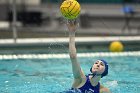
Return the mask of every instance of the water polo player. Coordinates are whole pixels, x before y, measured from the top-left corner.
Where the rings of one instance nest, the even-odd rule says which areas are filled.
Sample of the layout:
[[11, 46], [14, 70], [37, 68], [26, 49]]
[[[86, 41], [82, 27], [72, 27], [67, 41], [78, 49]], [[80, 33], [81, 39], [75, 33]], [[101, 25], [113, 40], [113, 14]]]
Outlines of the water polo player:
[[100, 84], [100, 79], [108, 74], [108, 65], [106, 61], [104, 60], [97, 60], [93, 65], [90, 70], [91, 72], [91, 74], [85, 75], [81, 68], [77, 58], [75, 43], [75, 35], [76, 29], [78, 25], [76, 21], [71, 21], [71, 20], [67, 22], [67, 26], [69, 31], [69, 53], [72, 65], [72, 69], [74, 78], [74, 81], [72, 86], [71, 92], [68, 93], [73, 93], [72, 91], [79, 91], [77, 92], [73, 92], [76, 93], [111, 93], [109, 89]]

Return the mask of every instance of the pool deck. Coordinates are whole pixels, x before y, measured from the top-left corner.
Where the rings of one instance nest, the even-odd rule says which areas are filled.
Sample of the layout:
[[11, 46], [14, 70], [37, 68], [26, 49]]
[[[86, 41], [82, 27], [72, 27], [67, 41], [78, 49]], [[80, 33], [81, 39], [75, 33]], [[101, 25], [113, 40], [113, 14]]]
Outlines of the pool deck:
[[[52, 54], [50, 55], [49, 56], [49, 52], [53, 50], [49, 50], [49, 46], [50, 47], [54, 50], [54, 52], [61, 53], [62, 55], [56, 54], [58, 55], [53, 54], [54, 57], [68, 57], [68, 55], [63, 55], [63, 53], [68, 51], [66, 51], [68, 44], [69, 38], [67, 37], [56, 38], [58, 37], [55, 38], [31, 38], [17, 39], [16, 42], [12, 39], [0, 39], [0, 59], [10, 59], [27, 58], [48, 58], [52, 58]], [[85, 55], [96, 56], [114, 56], [119, 55], [113, 53], [111, 54], [108, 50], [109, 44], [113, 41], [121, 41], [123, 44], [125, 48], [123, 52], [123, 53], [118, 54], [124, 56], [126, 55], [131, 56], [135, 55], [139, 56], [140, 54], [140, 36], [102, 36], [99, 37], [77, 37], [75, 38], [76, 42], [76, 47], [81, 47], [82, 51], [83, 52], [88, 49], [88, 50], [93, 51], [98, 51], [99, 53], [84, 54], [85, 57]], [[81, 54], [77, 56], [83, 56], [83, 54]], [[59, 52], [56, 51], [57, 49]], [[23, 55], [26, 54], [28, 55]], [[56, 47], [57, 46], [59, 47]], [[106, 53], [107, 52], [109, 53]]]
[[[14, 39], [0, 39], [0, 47], [9, 46], [7, 47], [14, 46], [19, 46], [17, 45], [24, 46], [33, 45], [33, 46], [35, 45], [40, 46], [38, 45], [46, 44], [57, 43], [68, 44], [69, 38], [67, 37], [58, 37], [60, 38], [54, 37], [56, 38], [52, 37], [54, 38], [26, 38], [18, 39], [17, 38], [16, 43]], [[92, 44], [97, 43], [109, 43], [113, 41], [129, 42], [140, 42], [140, 36], [100, 36], [98, 37], [76, 37], [75, 39], [77, 44], [80, 43], [94, 43]]]

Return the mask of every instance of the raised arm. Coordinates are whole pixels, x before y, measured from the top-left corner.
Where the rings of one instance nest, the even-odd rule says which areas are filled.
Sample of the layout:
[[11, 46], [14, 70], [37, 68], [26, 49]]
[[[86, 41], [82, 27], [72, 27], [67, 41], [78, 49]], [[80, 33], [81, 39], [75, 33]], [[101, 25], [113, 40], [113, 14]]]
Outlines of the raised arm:
[[75, 34], [78, 24], [78, 22], [77, 24], [75, 20], [70, 20], [67, 22], [67, 26], [69, 31], [69, 53], [72, 65], [72, 68], [74, 79], [82, 80], [82, 76], [83, 78], [85, 76], [83, 72], [77, 59], [77, 56], [75, 44]]

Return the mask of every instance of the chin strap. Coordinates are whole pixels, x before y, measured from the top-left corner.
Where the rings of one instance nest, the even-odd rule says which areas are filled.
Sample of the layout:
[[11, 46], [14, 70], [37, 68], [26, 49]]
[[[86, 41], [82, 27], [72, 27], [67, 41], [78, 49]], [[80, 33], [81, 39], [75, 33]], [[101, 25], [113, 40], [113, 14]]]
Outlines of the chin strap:
[[96, 76], [101, 76], [101, 74], [97, 74], [96, 72], [93, 73], [88, 75], [92, 75], [92, 79], [93, 78]]

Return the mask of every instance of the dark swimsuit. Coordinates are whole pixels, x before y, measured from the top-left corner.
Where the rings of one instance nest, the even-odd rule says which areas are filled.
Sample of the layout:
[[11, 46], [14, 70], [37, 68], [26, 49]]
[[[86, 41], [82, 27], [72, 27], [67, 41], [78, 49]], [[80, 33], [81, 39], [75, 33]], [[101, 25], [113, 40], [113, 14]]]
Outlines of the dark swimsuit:
[[86, 75], [86, 83], [81, 87], [77, 89], [75, 88], [73, 88], [71, 89], [78, 92], [68, 92], [71, 93], [100, 93], [99, 89], [100, 91], [100, 84], [99, 82], [96, 86], [92, 86], [89, 78], [89, 75]]
[[100, 84], [99, 82], [96, 86], [92, 86], [89, 78], [89, 75], [87, 75], [86, 78], [86, 82], [82, 87], [78, 88], [82, 93], [99, 93], [100, 85]]
[[92, 86], [90, 82], [89, 75], [86, 75], [86, 82], [82, 87], [78, 88], [72, 88], [68, 91], [62, 92], [59, 93], [100, 93], [100, 83], [98, 82], [99, 83], [95, 86]]

